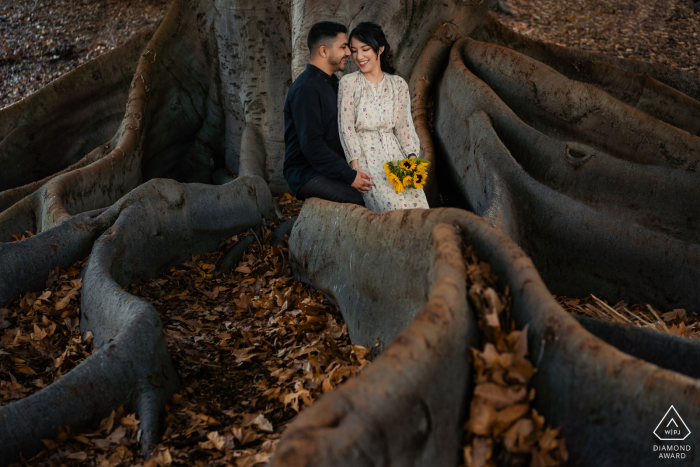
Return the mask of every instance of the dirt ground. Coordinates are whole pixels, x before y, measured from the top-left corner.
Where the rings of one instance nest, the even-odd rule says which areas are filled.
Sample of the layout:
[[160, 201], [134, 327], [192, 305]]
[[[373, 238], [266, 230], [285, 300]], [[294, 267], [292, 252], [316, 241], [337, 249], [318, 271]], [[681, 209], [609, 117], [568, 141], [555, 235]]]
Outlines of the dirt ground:
[[700, 77], [700, 12], [694, 13], [689, 0], [632, 0], [625, 2], [607, 0], [505, 0], [516, 16], [498, 13], [499, 20], [526, 36], [565, 46], [601, 52], [617, 57], [662, 63], [684, 69]]
[[12, 103], [31, 94], [58, 77], [103, 53], [116, 47], [145, 29], [154, 26], [161, 21], [170, 2], [163, 0], [0, 0], [0, 95], [0, 108]]
[[[146, 28], [153, 27], [162, 20], [170, 2], [166, 0], [107, 0], [99, 2], [88, 0], [0, 0], [0, 108], [31, 94], [62, 74], [119, 45]], [[689, 0], [633, 0], [621, 3], [612, 0], [505, 0], [516, 16], [498, 13], [500, 20], [527, 36], [567, 46], [599, 51], [615, 56], [663, 63], [681, 68], [700, 76], [700, 13], [694, 13]]]

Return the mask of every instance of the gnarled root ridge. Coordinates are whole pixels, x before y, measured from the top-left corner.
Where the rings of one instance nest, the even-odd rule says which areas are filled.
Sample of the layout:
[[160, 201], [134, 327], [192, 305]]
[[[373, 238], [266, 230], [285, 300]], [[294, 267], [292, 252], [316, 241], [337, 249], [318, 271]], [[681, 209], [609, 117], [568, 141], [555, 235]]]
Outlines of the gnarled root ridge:
[[114, 213], [104, 214], [105, 209], [76, 215], [61, 225], [22, 241], [10, 243], [0, 243], [0, 308], [14, 298], [28, 291], [37, 291], [43, 289], [50, 271], [58, 265], [64, 270], [76, 261], [89, 255], [95, 241], [114, 221]]
[[[40, 440], [54, 438], [59, 426], [82, 427], [96, 422], [121, 405], [136, 413], [140, 420], [142, 450], [147, 453], [158, 440], [158, 417], [165, 403], [179, 387], [179, 381], [165, 346], [160, 318], [152, 305], [126, 292], [123, 288], [129, 283], [158, 275], [169, 267], [197, 254], [215, 249], [223, 239], [255, 226], [266, 218], [270, 221], [275, 219], [274, 203], [269, 189], [263, 180], [255, 177], [242, 177], [224, 186], [185, 185], [169, 180], [156, 179], [141, 186], [96, 218], [83, 215], [83, 225], [87, 231], [85, 239], [101, 228], [104, 232], [96, 242], [83, 274], [84, 283], [81, 301], [81, 330], [93, 331], [98, 350], [77, 367], [42, 391], [0, 409], [0, 465], [18, 460], [20, 455], [29, 457], [44, 447]], [[55, 246], [61, 259], [68, 264], [84, 256], [84, 249], [52, 241], [54, 232], [72, 226], [80, 221], [80, 215], [75, 220], [29, 239], [48, 248]], [[2, 255], [0, 270], [13, 270], [20, 257]], [[46, 279], [44, 272], [37, 267], [35, 282]], [[112, 225], [105, 232], [105, 221]]]
[[30, 96], [0, 110], [0, 212], [34, 191], [56, 175], [83, 166], [88, 162], [84, 156], [112, 138], [122, 121], [132, 79], [141, 53], [155, 31], [150, 30], [130, 40], [122, 46], [96, 58], [57, 79]]
[[306, 203], [290, 237], [290, 261], [296, 273], [333, 298], [339, 305], [353, 342], [369, 347], [394, 341], [358, 376], [332, 393], [327, 394], [300, 415], [287, 430], [271, 466], [353, 465], [455, 465], [460, 438], [460, 421], [468, 402], [465, 396], [471, 378], [467, 360], [468, 347], [476, 345], [476, 324], [467, 309], [464, 265], [461, 255], [461, 241], [455, 228], [448, 224], [439, 224], [423, 221], [427, 211], [401, 211], [386, 215], [372, 213], [364, 209], [313, 200]]
[[[439, 103], [436, 115], [436, 140], [446, 171], [452, 179], [457, 198], [518, 242], [531, 257], [553, 293], [583, 297], [592, 291], [610, 301], [623, 299], [646, 302], [665, 309], [680, 307], [699, 312], [697, 281], [700, 275], [700, 239], [697, 225], [700, 214], [696, 187], [700, 176], [694, 171], [700, 152], [700, 138], [679, 130], [619, 101], [589, 85], [568, 79], [533, 59], [492, 44], [463, 38], [453, 46], [448, 67], [439, 86]], [[677, 149], [671, 154], [665, 151], [672, 136]], [[519, 88], [520, 100], [514, 99], [513, 89]]]
[[[528, 38], [510, 29], [498, 21], [492, 13], [487, 13], [484, 22], [473, 32], [472, 37], [481, 41], [494, 43], [526, 55], [550, 66], [568, 77], [593, 84], [627, 103], [637, 102], [647, 112], [652, 109], [675, 119], [680, 124], [674, 124], [682, 129], [681, 121], [698, 127], [698, 121], [692, 122], [692, 114], [697, 119], [697, 105], [700, 100], [700, 79], [678, 68], [662, 64], [629, 59], [618, 58], [598, 52], [587, 51], [576, 48], [562, 46]], [[666, 103], [682, 105], [692, 104], [696, 110], [689, 114], [686, 109], [663, 109], [664, 98]], [[687, 99], [695, 100], [694, 104]]]
[[[621, 343], [630, 354], [626, 354], [590, 333], [556, 303], [527, 255], [511, 240], [474, 214], [455, 209], [413, 210], [378, 215], [360, 208], [314, 200], [306, 203], [290, 237], [290, 253], [297, 274], [337, 300], [354, 341], [368, 345], [394, 338], [383, 353], [355, 379], [323, 396], [290, 425], [280, 443], [273, 466], [350, 465], [455, 465], [463, 413], [470, 397], [466, 350], [475, 343], [473, 317], [465, 299], [464, 272], [459, 251], [462, 239], [472, 244], [479, 257], [490, 264], [502, 283], [512, 291], [512, 315], [518, 327], [529, 325], [529, 355], [539, 370], [533, 381], [536, 392], [535, 406], [553, 426], [561, 426], [573, 461], [581, 466], [656, 465], [657, 459], [649, 454], [649, 445], [654, 443], [653, 430], [672, 402], [688, 425], [700, 423], [700, 381], [632, 356], [645, 357], [639, 348]], [[659, 337], [658, 348], [677, 345], [672, 338]], [[401, 300], [404, 295], [423, 296], [407, 304]], [[620, 341], [601, 330], [595, 331], [614, 343]], [[688, 458], [694, 463], [698, 455], [690, 452]], [[683, 372], [694, 375], [692, 367]], [[409, 323], [404, 330], [399, 323]]]

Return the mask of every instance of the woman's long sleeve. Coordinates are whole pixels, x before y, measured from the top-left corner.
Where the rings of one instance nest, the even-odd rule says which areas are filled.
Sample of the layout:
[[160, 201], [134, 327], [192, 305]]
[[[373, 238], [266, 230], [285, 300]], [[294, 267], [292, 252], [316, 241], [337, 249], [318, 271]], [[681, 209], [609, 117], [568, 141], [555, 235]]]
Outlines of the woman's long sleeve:
[[342, 79], [339, 84], [338, 97], [338, 121], [340, 132], [340, 139], [348, 164], [353, 160], [358, 159], [362, 152], [361, 146], [356, 133], [355, 126], [355, 99], [356, 95], [355, 88], [355, 83], [348, 79]]
[[394, 132], [396, 137], [399, 142], [404, 153], [407, 156], [412, 153], [420, 158], [420, 142], [414, 127], [411, 111], [410, 93], [406, 81], [398, 77], [397, 78], [394, 103], [395, 119]]

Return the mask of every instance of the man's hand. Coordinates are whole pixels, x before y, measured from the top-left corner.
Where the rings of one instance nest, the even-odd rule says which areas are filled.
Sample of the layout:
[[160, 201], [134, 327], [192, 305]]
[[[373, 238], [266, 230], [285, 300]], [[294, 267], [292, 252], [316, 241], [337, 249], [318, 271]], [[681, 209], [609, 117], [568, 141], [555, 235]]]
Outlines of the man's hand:
[[370, 181], [373, 177], [368, 174], [358, 167], [356, 170], [357, 172], [355, 179], [351, 185], [351, 186], [355, 188], [362, 193], [366, 193], [370, 191], [372, 186], [377, 186]]

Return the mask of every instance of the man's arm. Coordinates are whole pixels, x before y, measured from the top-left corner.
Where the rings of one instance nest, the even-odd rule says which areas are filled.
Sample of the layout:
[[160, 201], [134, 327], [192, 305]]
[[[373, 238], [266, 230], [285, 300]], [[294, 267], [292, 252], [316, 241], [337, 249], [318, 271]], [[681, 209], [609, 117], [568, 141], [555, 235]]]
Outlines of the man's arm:
[[291, 103], [291, 109], [302, 152], [315, 170], [328, 178], [340, 180], [348, 184], [352, 184], [356, 176], [356, 172], [349, 167], [344, 156], [338, 154], [332, 150], [324, 140], [323, 125], [321, 117], [321, 106], [320, 97], [317, 90], [310, 86], [304, 86], [298, 89]]

